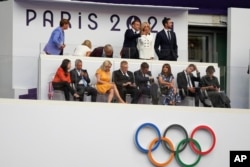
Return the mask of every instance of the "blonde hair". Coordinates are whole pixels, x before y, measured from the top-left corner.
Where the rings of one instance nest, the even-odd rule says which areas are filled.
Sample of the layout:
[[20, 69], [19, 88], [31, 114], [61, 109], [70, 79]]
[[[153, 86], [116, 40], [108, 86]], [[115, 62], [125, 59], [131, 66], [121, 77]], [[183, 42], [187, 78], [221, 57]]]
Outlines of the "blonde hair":
[[105, 70], [105, 66], [111, 66], [112, 65], [111, 61], [107, 60], [105, 60], [100, 67], [100, 69]]
[[141, 25], [141, 33], [143, 31], [146, 26], [148, 26], [150, 31], [148, 32], [151, 32], [151, 28], [149, 23], [147, 22], [143, 22]]
[[91, 49], [92, 48], [92, 44], [90, 40], [85, 40], [82, 44], [82, 45], [86, 45], [87, 46]]

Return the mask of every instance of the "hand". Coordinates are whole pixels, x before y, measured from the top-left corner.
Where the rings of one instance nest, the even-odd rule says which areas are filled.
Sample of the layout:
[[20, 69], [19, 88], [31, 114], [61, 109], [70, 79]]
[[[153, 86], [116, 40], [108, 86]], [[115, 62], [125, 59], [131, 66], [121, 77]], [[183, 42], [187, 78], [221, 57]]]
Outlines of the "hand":
[[196, 73], [199, 73], [199, 71], [196, 65], [195, 64], [195, 69]]
[[127, 86], [131, 84], [131, 82], [127, 82], [122, 84], [124, 85], [122, 86]]
[[210, 85], [212, 86], [207, 86], [207, 89], [210, 90], [214, 90], [214, 86]]
[[195, 88], [194, 87], [190, 88], [189, 86], [188, 90], [192, 93], [195, 93]]
[[154, 80], [154, 77], [150, 76], [149, 75], [149, 80]]
[[135, 83], [131, 83], [130, 86], [132, 87], [136, 87], [136, 84]]
[[67, 46], [64, 44], [62, 44], [60, 48], [61, 49], [63, 49]]
[[88, 76], [87, 72], [82, 72], [84, 77], [87, 77]]
[[201, 91], [202, 89], [203, 91], [207, 89], [207, 87], [201, 87]]
[[84, 76], [84, 72], [82, 70], [80, 74], [82, 76]]
[[174, 88], [174, 84], [172, 83], [170, 83], [170, 87], [173, 88]]

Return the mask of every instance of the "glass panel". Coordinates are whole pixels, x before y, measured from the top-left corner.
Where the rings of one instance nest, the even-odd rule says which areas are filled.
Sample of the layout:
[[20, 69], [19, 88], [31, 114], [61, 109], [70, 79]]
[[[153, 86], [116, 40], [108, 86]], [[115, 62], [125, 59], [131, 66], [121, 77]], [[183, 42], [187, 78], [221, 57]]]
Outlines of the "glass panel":
[[188, 59], [189, 61], [198, 62], [208, 62], [209, 60], [209, 41], [209, 36], [202, 35], [200, 36], [194, 36], [190, 35], [188, 41], [189, 45], [188, 52]]

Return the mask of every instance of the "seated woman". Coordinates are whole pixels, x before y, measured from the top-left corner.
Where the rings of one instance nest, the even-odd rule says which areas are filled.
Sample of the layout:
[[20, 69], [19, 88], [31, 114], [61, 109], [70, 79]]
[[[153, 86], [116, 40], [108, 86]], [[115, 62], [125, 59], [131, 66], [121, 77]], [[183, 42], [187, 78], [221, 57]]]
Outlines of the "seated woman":
[[206, 69], [206, 75], [201, 78], [201, 90], [206, 90], [209, 98], [211, 100], [213, 107], [220, 107], [224, 108], [224, 107], [228, 108], [232, 107], [230, 105], [230, 101], [228, 97], [226, 96], [224, 92], [221, 92], [219, 91], [220, 87], [219, 83], [218, 78], [213, 75], [215, 71], [215, 68], [212, 66], [208, 66]]
[[92, 45], [90, 40], [85, 40], [82, 44], [76, 47], [74, 51], [73, 56], [78, 56], [89, 57], [91, 52]]
[[178, 92], [177, 91], [176, 87], [174, 85], [174, 75], [173, 77], [171, 70], [171, 66], [169, 64], [165, 64], [162, 66], [162, 70], [161, 72], [158, 76], [158, 80], [161, 92], [161, 94], [165, 95], [165, 97], [164, 104], [169, 105], [175, 105], [175, 104], [180, 102], [181, 100], [181, 98]]
[[96, 87], [98, 93], [103, 94], [108, 93], [108, 102], [109, 104], [112, 100], [114, 96], [116, 97], [119, 103], [125, 103], [122, 98], [121, 98], [119, 93], [115, 84], [111, 82], [111, 76], [110, 69], [112, 65], [112, 64], [109, 60], [105, 60], [100, 67], [96, 72], [96, 76], [97, 80]]
[[71, 67], [71, 63], [69, 59], [64, 59], [62, 62], [62, 63], [59, 68], [58, 68], [56, 73], [52, 82], [53, 89], [56, 90], [60, 90], [64, 91], [65, 99], [67, 101], [71, 100], [70, 99], [70, 94], [69, 94], [70, 92], [75, 99], [76, 99], [80, 97], [76, 92], [70, 85], [71, 82], [70, 75], [69, 71]]

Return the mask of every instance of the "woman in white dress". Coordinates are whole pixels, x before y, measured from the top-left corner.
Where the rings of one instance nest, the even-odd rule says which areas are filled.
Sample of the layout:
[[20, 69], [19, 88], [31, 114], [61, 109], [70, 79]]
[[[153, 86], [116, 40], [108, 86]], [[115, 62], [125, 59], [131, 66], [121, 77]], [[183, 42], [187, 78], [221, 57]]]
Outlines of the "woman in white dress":
[[82, 44], [76, 47], [74, 51], [73, 56], [78, 56], [89, 57], [89, 56], [91, 52], [92, 45], [90, 40], [85, 40]]
[[139, 52], [139, 58], [142, 59], [147, 60], [154, 59], [154, 38], [151, 32], [151, 28], [149, 23], [147, 22], [143, 22], [141, 26], [141, 37], [138, 38], [137, 47], [137, 48]]

